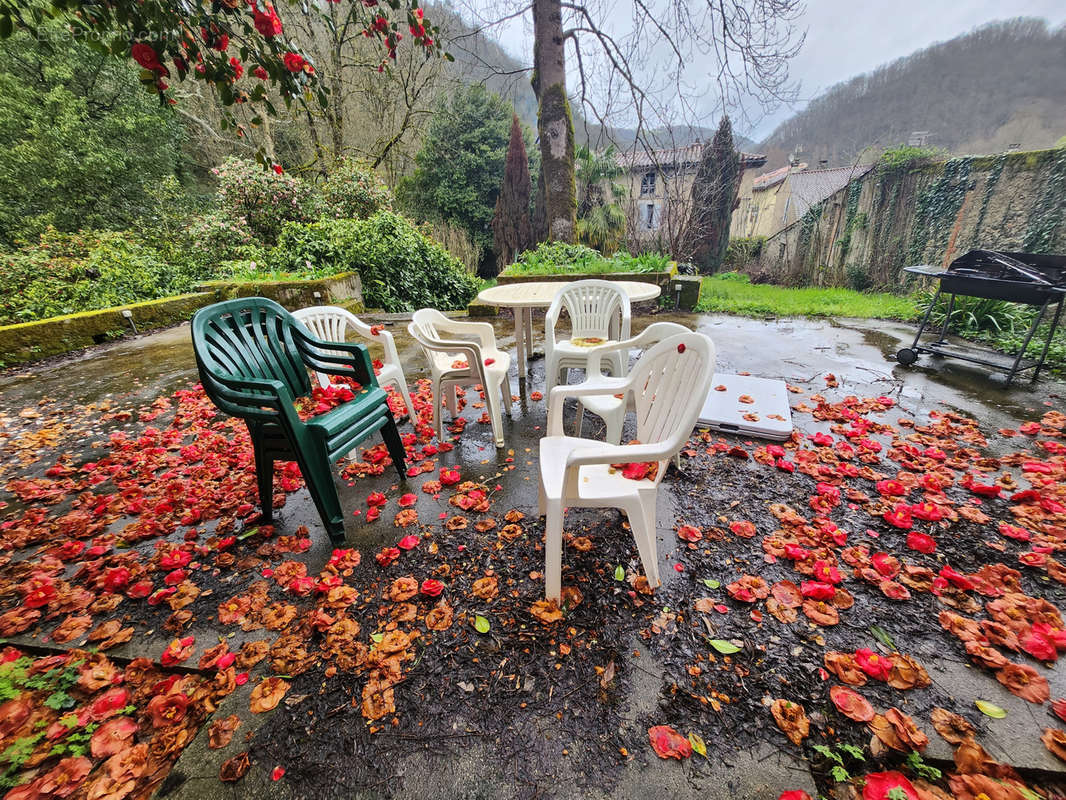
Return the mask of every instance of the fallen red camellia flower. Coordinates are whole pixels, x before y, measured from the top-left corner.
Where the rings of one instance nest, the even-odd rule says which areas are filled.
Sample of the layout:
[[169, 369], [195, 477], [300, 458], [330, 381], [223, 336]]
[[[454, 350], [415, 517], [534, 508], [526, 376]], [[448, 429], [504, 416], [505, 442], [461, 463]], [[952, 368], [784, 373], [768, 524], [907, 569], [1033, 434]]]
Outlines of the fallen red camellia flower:
[[662, 759], [675, 758], [679, 760], [692, 756], [692, 746], [688, 739], [669, 726], [660, 725], [649, 728], [648, 733], [651, 745], [656, 754]]
[[830, 698], [840, 713], [856, 722], [868, 722], [873, 719], [875, 713], [873, 707], [863, 696], [849, 688], [837, 685], [830, 688]]
[[863, 800], [893, 800], [900, 795], [898, 791], [890, 795], [894, 789], [901, 790], [904, 800], [919, 800], [919, 795], [910, 782], [902, 773], [895, 771], [879, 772], [865, 775], [865, 784], [863, 788]]

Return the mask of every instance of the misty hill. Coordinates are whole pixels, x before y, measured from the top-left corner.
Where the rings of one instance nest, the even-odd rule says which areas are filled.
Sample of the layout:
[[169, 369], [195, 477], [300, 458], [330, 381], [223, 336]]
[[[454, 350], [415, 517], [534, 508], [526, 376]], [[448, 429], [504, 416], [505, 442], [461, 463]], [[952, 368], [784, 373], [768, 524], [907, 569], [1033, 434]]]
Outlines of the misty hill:
[[780, 125], [760, 147], [769, 157], [766, 170], [782, 165], [793, 148], [799, 148], [805, 161], [816, 164], [825, 158], [830, 166], [852, 164], [868, 146], [875, 151], [862, 156], [863, 161], [872, 160], [880, 150], [902, 144], [913, 131], [929, 131], [928, 145], [956, 154], [1001, 152], [1014, 143], [1025, 149], [1049, 147], [1066, 134], [1066, 26], [1051, 31], [1043, 20], [1019, 18], [990, 24], [946, 42], [939, 43], [829, 88], [804, 110]]

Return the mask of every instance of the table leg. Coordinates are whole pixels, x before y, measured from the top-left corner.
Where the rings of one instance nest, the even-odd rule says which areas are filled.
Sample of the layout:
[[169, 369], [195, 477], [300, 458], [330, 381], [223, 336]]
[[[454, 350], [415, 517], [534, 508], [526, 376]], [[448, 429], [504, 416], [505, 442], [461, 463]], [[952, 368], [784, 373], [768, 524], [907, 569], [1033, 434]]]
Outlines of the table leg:
[[526, 309], [520, 305], [514, 308], [515, 324], [515, 336], [517, 355], [517, 365], [519, 378], [523, 378], [526, 374], [526, 355], [525, 334], [526, 330], [525, 319]]
[[526, 333], [525, 337], [527, 356], [527, 360], [532, 359], [534, 342], [533, 325], [532, 319], [533, 313], [533, 307], [526, 307], [525, 314]]

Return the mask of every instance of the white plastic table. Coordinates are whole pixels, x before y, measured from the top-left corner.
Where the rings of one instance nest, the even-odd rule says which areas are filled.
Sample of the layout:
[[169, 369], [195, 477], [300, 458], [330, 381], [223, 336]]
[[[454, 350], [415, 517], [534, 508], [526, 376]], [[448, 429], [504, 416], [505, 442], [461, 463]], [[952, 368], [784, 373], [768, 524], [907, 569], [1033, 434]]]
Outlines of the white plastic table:
[[[522, 377], [527, 373], [527, 357], [532, 350], [533, 339], [532, 322], [532, 308], [549, 308], [558, 290], [568, 284], [564, 282], [541, 281], [508, 284], [491, 287], [480, 292], [477, 299], [489, 305], [514, 308], [518, 374]], [[661, 294], [661, 287], [655, 284], [633, 281], [616, 281], [617, 285], [625, 290], [631, 302], [636, 302], [654, 299]]]

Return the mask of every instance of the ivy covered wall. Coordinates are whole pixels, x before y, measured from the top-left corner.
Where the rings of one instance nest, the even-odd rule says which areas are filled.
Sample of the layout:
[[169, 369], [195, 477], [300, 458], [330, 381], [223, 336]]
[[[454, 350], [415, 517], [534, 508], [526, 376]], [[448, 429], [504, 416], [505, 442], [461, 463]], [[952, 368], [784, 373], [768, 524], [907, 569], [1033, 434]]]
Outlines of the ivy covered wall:
[[914, 264], [944, 265], [973, 248], [1066, 253], [1066, 148], [1049, 150], [960, 158], [928, 163], [881, 164], [813, 207], [799, 220], [767, 240], [759, 260], [748, 268], [768, 275], [774, 282], [791, 285], [848, 286], [859, 289], [872, 287], [902, 289], [908, 277], [902, 267]]

